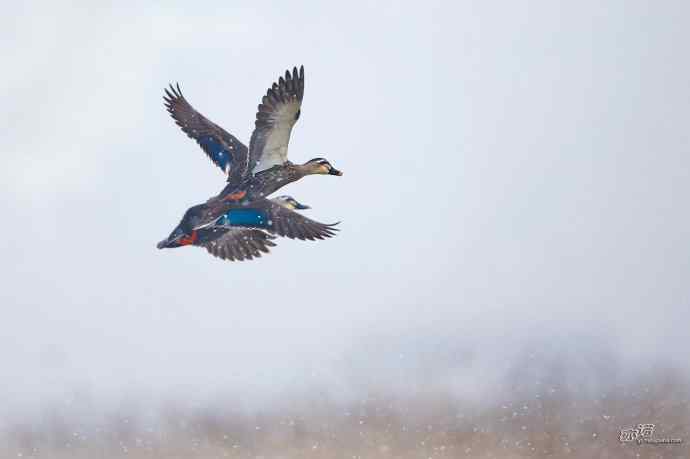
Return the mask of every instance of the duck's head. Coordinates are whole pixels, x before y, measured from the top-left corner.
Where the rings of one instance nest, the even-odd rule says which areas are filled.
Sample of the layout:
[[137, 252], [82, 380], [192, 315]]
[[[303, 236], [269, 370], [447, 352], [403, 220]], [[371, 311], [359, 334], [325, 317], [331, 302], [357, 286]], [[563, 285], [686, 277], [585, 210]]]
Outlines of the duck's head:
[[334, 168], [329, 162], [329, 161], [323, 158], [314, 158], [305, 163], [304, 166], [310, 174], [334, 175], [338, 176], [342, 176], [344, 174], [342, 172]]
[[161, 241], [157, 244], [157, 248], [161, 249], [166, 248], [174, 248], [192, 244], [197, 241], [198, 237], [198, 230], [192, 230], [189, 234], [183, 229], [179, 226], [171, 233], [169, 237]]
[[302, 204], [296, 200], [292, 197], [287, 195], [283, 195], [272, 199], [273, 201], [288, 209], [293, 210], [301, 210], [310, 209], [310, 206]]
[[198, 231], [194, 229], [200, 218], [204, 205], [198, 205], [187, 210], [181, 221], [168, 237], [157, 244], [157, 248], [161, 249], [166, 248], [173, 248], [193, 244], [197, 241], [199, 236]]

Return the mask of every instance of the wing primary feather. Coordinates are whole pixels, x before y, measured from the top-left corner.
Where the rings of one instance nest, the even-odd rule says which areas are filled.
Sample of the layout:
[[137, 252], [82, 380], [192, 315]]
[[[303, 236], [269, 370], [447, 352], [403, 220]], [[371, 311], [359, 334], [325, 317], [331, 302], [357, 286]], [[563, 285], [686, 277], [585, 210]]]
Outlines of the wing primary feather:
[[304, 89], [304, 70], [302, 65], [299, 70], [294, 66], [287, 70], [270, 86], [257, 110], [255, 129], [250, 140], [249, 170], [254, 174], [278, 165], [284, 165], [288, 160], [288, 146], [292, 128], [299, 117]]
[[204, 151], [211, 161], [228, 175], [228, 181], [239, 181], [248, 173], [249, 157], [248, 148], [236, 138], [220, 127], [204, 117], [189, 104], [183, 95], [179, 82], [174, 83], [170, 83], [168, 88], [164, 88], [164, 105], [176, 123], [188, 137], [193, 138]]

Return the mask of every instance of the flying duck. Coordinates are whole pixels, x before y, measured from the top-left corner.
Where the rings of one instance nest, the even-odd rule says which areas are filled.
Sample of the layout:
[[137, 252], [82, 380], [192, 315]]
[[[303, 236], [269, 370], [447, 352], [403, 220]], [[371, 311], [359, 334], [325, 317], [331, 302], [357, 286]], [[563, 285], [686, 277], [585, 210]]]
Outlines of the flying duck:
[[314, 158], [301, 165], [291, 163], [288, 159], [288, 145], [293, 126], [300, 117], [304, 90], [304, 66], [289, 71], [269, 88], [259, 104], [249, 149], [237, 138], [209, 120], [191, 106], [182, 93], [179, 84], [166, 89], [164, 99], [167, 110], [183, 132], [196, 141], [213, 163], [227, 174], [227, 185], [215, 199], [236, 199], [245, 198], [249, 200], [268, 196], [280, 188], [303, 177], [316, 174], [341, 176], [342, 172], [336, 169], [325, 158]]
[[[272, 229], [277, 234], [292, 238], [314, 240], [332, 236], [337, 229], [330, 225], [324, 225], [302, 216], [292, 211], [310, 209], [290, 196], [280, 196], [269, 200], [261, 200], [261, 206], [238, 207], [230, 209], [219, 217], [211, 225], [198, 226], [205, 218], [206, 204], [195, 206], [188, 210], [182, 220], [169, 237], [158, 243], [158, 248], [171, 248], [192, 245], [203, 247], [213, 256], [232, 261], [251, 260], [269, 252], [269, 248], [276, 245], [273, 241], [275, 237], [263, 229]], [[299, 218], [289, 215], [296, 214]], [[266, 207], [266, 201], [271, 204]]]

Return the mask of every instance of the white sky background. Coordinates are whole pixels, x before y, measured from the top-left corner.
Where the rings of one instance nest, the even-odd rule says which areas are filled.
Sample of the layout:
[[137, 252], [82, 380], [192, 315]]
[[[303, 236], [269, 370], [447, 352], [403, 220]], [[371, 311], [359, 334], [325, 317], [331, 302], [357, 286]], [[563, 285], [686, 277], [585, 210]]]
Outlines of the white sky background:
[[[627, 359], [684, 359], [690, 343], [687, 332], [690, 298], [687, 200], [690, 180], [690, 70], [687, 59], [689, 9], [684, 2], [619, 2], [596, 2], [484, 2], [437, 5], [392, 2], [362, 3], [194, 4], [148, 7], [11, 6], [0, 19], [2, 152], [5, 163], [0, 170], [0, 208], [4, 231], [0, 243], [0, 356], [3, 385], [0, 405], [40, 406], [79, 390], [110, 399], [140, 393], [207, 397], [229, 389], [254, 396], [321, 381], [339, 390], [338, 368], [342, 358], [364, 340], [381, 335], [399, 337], [413, 351], [417, 339], [450, 333], [499, 360], [524, 337], [602, 335], [619, 343]], [[198, 248], [158, 251], [154, 245], [176, 225], [186, 208], [220, 191], [224, 179], [195, 144], [180, 132], [162, 107], [162, 89], [168, 82], [179, 81], [189, 101], [208, 117], [248, 143], [259, 98], [284, 69], [304, 63], [307, 81], [302, 116], [293, 133], [289, 155], [296, 163], [323, 155], [346, 174], [342, 177], [310, 177], [283, 190], [314, 208], [306, 214], [323, 222], [343, 220], [338, 238], [314, 244], [281, 240], [271, 255], [254, 262], [228, 264]]]

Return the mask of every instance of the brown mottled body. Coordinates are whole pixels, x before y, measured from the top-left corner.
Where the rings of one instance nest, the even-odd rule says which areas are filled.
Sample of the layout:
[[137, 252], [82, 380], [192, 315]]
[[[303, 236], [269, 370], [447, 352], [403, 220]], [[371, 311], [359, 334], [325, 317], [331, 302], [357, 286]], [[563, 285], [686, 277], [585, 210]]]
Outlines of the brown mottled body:
[[217, 196], [210, 198], [209, 203], [224, 199], [239, 192], [245, 191], [247, 194], [241, 197], [246, 201], [251, 201], [269, 196], [279, 189], [308, 175], [324, 174], [341, 175], [342, 173], [334, 169], [330, 166], [315, 162], [308, 162], [302, 165], [288, 163], [281, 166], [275, 166], [267, 170], [258, 173], [239, 184], [235, 183], [229, 183]]

